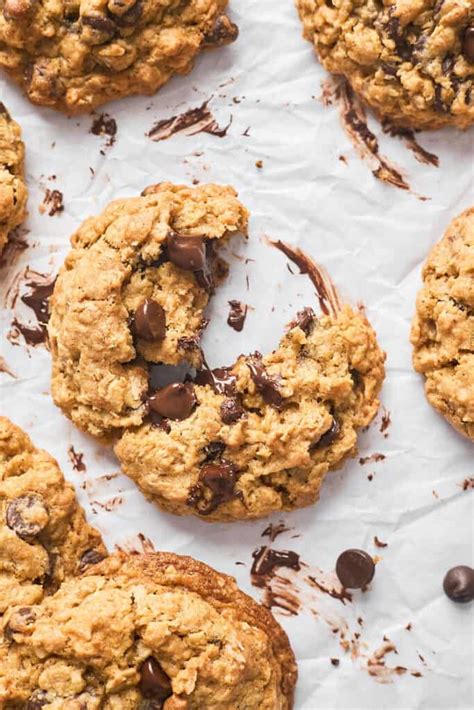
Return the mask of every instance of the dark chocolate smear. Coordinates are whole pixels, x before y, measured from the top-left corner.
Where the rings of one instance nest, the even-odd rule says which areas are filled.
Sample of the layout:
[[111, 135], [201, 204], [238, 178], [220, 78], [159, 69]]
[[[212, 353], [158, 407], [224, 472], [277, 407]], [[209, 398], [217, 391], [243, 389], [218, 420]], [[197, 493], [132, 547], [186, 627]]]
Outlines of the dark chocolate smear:
[[279, 390], [279, 379], [274, 376], [269, 375], [261, 361], [261, 357], [260, 353], [255, 353], [253, 357], [247, 364], [251, 374], [251, 377], [258, 391], [266, 403], [278, 409], [282, 409], [285, 403], [285, 399], [281, 394]]
[[252, 556], [254, 560], [251, 570], [252, 580], [256, 586], [266, 586], [263, 580], [258, 585], [258, 578], [263, 578], [273, 574], [275, 569], [286, 567], [299, 572], [301, 568], [299, 555], [293, 551], [285, 550], [275, 550], [266, 546], [262, 546], [254, 551]]
[[242, 499], [242, 493], [235, 490], [235, 485], [237, 481], [239, 473], [235, 464], [224, 459], [215, 462], [205, 464], [201, 470], [198, 483], [190, 489], [188, 497], [188, 504], [196, 509], [199, 514], [205, 516], [210, 514], [216, 510], [220, 505], [237, 498]]
[[231, 300], [227, 303], [229, 303], [230, 309], [229, 314], [227, 320], [227, 324], [231, 327], [237, 332], [241, 332], [244, 326], [247, 314], [248, 306], [244, 304], [237, 300]]

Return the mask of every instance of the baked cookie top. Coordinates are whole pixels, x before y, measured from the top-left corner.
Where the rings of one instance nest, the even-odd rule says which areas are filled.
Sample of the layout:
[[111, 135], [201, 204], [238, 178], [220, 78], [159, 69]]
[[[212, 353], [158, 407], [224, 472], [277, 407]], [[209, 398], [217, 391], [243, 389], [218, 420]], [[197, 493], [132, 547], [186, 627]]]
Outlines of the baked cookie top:
[[423, 268], [423, 287], [418, 294], [411, 336], [413, 347], [413, 362], [416, 370], [425, 376], [425, 390], [429, 401], [458, 431], [474, 441], [474, 208], [470, 208], [452, 221], [443, 237], [432, 250]]
[[323, 65], [328, 71], [346, 76], [353, 88], [380, 116], [389, 118], [399, 125], [416, 128], [438, 128], [450, 124], [464, 129], [474, 122], [474, 3], [470, 0], [328, 0], [295, 0], [304, 28], [304, 37], [313, 43]]
[[[275, 351], [268, 355], [241, 356], [233, 367], [198, 373], [194, 382], [165, 387], [149, 398], [150, 414], [140, 427], [126, 430], [114, 449], [123, 469], [150, 499], [167, 511], [183, 515], [194, 514], [205, 520], [228, 520], [263, 517], [271, 513], [310, 505], [317, 500], [324, 475], [356, 452], [357, 430], [369, 424], [379, 407], [378, 395], [384, 376], [384, 354], [377, 344], [375, 334], [363, 313], [346, 306], [334, 314], [317, 318], [309, 308], [302, 311]], [[179, 401], [182, 405], [178, 413], [171, 408]], [[171, 389], [177, 387], [187, 388], [178, 392]]]
[[0, 697], [6, 708], [37, 707], [53, 710], [113, 708], [180, 710], [214, 710], [242, 708], [254, 710], [288, 710], [293, 707], [293, 691], [296, 679], [296, 665], [287, 637], [268, 610], [240, 591], [234, 580], [190, 558], [167, 553], [127, 556], [119, 553], [112, 556], [79, 579], [64, 583], [58, 592], [38, 605], [11, 609], [5, 618], [8, 639], [0, 646]]
[[5, 245], [10, 232], [22, 223], [26, 214], [27, 190], [24, 179], [24, 145], [21, 139], [21, 130], [19, 126], [11, 117], [4, 104], [0, 102], [0, 255]]
[[6, 418], [0, 416], [0, 618], [11, 604], [22, 606], [38, 603], [45, 595], [53, 593], [64, 580], [76, 576], [107, 555], [99, 533], [86, 522], [83, 512], [77, 502], [73, 487], [66, 482], [56, 461], [47, 453], [34, 447], [28, 436]]
[[183, 74], [190, 71], [195, 57], [202, 48], [223, 45], [236, 39], [239, 30], [224, 13], [228, 0], [188, 0], [184, 3], [173, 0], [59, 0], [53, 2], [37, 2], [33, 0], [0, 0], [0, 65], [24, 90], [32, 102], [70, 113], [87, 112], [111, 100], [134, 94], [152, 95], [176, 73]]
[[200, 334], [205, 324], [203, 313], [214, 283], [221, 276], [222, 264], [215, 252], [215, 242], [225, 242], [230, 234], [246, 230], [248, 213], [238, 200], [233, 188], [210, 185], [192, 188], [163, 183], [147, 190], [142, 197], [114, 201], [98, 216], [86, 220], [72, 238], [72, 248], [58, 277], [52, 298], [49, 334], [53, 364], [52, 393], [55, 402], [78, 427], [95, 436], [106, 437], [142, 423], [148, 412], [147, 398], [151, 363], [177, 364], [185, 359], [195, 366], [201, 366]]

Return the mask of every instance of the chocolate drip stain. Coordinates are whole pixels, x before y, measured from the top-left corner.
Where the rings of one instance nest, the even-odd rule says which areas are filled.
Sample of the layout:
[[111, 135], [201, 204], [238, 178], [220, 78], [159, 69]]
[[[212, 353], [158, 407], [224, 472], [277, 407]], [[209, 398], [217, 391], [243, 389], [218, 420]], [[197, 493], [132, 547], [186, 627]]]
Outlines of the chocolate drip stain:
[[300, 248], [279, 240], [275, 241], [270, 240], [270, 244], [278, 249], [294, 263], [298, 266], [301, 274], [308, 275], [314, 286], [321, 310], [326, 315], [334, 314], [336, 316], [341, 307], [338, 291], [324, 268], [303, 252]]
[[255, 586], [265, 586], [264, 578], [273, 575], [275, 569], [283, 567], [298, 571], [301, 569], [300, 562], [300, 558], [298, 554], [292, 551], [286, 550], [281, 551], [270, 548], [266, 546], [262, 546], [254, 551], [252, 556], [254, 560], [251, 570], [252, 582]]
[[74, 471], [79, 472], [86, 472], [86, 466], [84, 462], [84, 454], [80, 452], [76, 452], [72, 444], [68, 449], [68, 456], [71, 463]]
[[379, 180], [397, 188], [409, 191], [410, 186], [403, 177], [398, 167], [380, 154], [378, 141], [375, 135], [368, 127], [366, 111], [362, 103], [356, 95], [345, 78], [331, 79], [324, 83], [322, 100], [325, 105], [330, 105], [335, 99], [339, 103], [341, 118], [344, 129], [360, 158], [370, 163], [374, 166], [372, 173]]
[[393, 137], [399, 138], [403, 140], [408, 148], [412, 151], [417, 161], [426, 165], [431, 165], [435, 167], [439, 167], [439, 157], [423, 148], [416, 139], [415, 132], [411, 129], [395, 126], [387, 119], [382, 120], [382, 128], [385, 133]]
[[50, 190], [48, 187], [45, 191], [45, 193], [43, 201], [39, 208], [41, 214], [47, 213], [49, 216], [53, 216], [57, 214], [62, 212], [64, 209], [63, 193], [59, 190]]
[[227, 320], [227, 324], [235, 330], [235, 331], [240, 332], [242, 331], [244, 326], [248, 310], [248, 306], [244, 304], [237, 300], [231, 300], [227, 303], [229, 303], [230, 309], [229, 314]]
[[232, 115], [228, 123], [225, 127], [220, 127], [208, 106], [212, 97], [200, 106], [186, 111], [178, 115], [171, 116], [170, 118], [161, 120], [156, 123], [146, 135], [156, 142], [167, 139], [172, 136], [179, 133], [189, 136], [195, 135], [201, 132], [207, 133], [219, 137], [225, 136], [232, 122]]
[[[20, 300], [29, 308], [33, 311], [36, 320], [36, 324], [23, 323], [16, 315], [12, 321], [12, 329], [8, 336], [11, 343], [17, 344], [18, 333], [22, 335], [27, 345], [34, 346], [47, 343], [47, 326], [49, 319], [49, 299], [53, 292], [56, 278], [46, 274], [39, 273], [27, 267], [23, 275], [25, 279], [25, 286], [26, 292], [20, 296]], [[17, 291], [13, 296], [13, 305], [15, 305], [19, 295], [19, 286], [18, 284]]]
[[280, 521], [278, 524], [270, 523], [264, 530], [261, 535], [261, 537], [269, 537], [270, 541], [272, 542], [280, 535], [291, 530], [291, 528], [286, 527], [283, 521]]

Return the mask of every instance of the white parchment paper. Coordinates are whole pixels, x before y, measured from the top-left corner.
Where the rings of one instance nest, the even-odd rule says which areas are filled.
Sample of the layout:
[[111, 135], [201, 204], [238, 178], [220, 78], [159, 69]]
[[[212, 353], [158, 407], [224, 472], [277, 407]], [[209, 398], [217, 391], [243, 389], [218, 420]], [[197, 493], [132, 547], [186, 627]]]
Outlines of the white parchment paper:
[[[113, 197], [137, 195], [146, 185], [165, 180], [182, 183], [215, 181], [234, 185], [251, 213], [250, 241], [231, 245], [241, 259], [230, 256], [231, 276], [213, 300], [203, 346], [211, 367], [226, 364], [241, 352], [275, 347], [284, 327], [298, 308], [317, 304], [308, 278], [289, 271], [285, 257], [265, 242], [265, 235], [297, 244], [326, 267], [346, 300], [363, 303], [389, 357], [382, 399], [392, 423], [381, 433], [381, 415], [360, 440], [360, 457], [382, 452], [386, 459], [361, 465], [357, 458], [327, 478], [319, 505], [282, 517], [290, 531], [279, 536], [271, 546], [296, 551], [307, 564], [331, 573], [339, 552], [349, 547], [362, 547], [380, 558], [370, 592], [355, 594], [351, 605], [325, 598], [303, 602], [297, 616], [277, 615], [289, 634], [298, 659], [300, 675], [296, 704], [297, 710], [468, 709], [473, 703], [473, 638], [472, 607], [452, 604], [441, 591], [443, 574], [454, 564], [473, 564], [473, 492], [461, 484], [474, 475], [473, 446], [455, 433], [426, 403], [421, 378], [412, 370], [409, 331], [423, 259], [453, 217], [473, 202], [473, 132], [446, 131], [420, 134], [418, 141], [440, 158], [440, 167], [421, 165], [399, 140], [384, 135], [376, 121], [369, 123], [381, 142], [381, 150], [401, 167], [412, 193], [381, 184], [359, 158], [341, 126], [337, 106], [325, 107], [318, 99], [325, 74], [315, 60], [311, 46], [300, 37], [301, 27], [291, 0], [276, 2], [233, 2], [232, 13], [242, 32], [235, 45], [202, 55], [190, 76], [175, 79], [154, 98], [134, 98], [106, 106], [119, 127], [114, 146], [90, 132], [93, 117], [69, 118], [30, 105], [3, 77], [0, 96], [22, 127], [27, 148], [27, 177], [30, 190], [27, 249], [1, 270], [1, 354], [17, 378], [1, 373], [0, 411], [26, 429], [36, 443], [55, 455], [77, 490], [89, 518], [103, 533], [108, 545], [137, 546], [139, 532], [154, 543], [155, 548], [190, 554], [236, 577], [241, 587], [260, 600], [262, 591], [251, 586], [249, 573], [254, 549], [269, 539], [260, 536], [269, 521], [214, 526], [164, 514], [146, 502], [127, 477], [104, 478], [120, 470], [113, 454], [77, 431], [53, 404], [49, 392], [50, 355], [44, 346], [29, 349], [22, 338], [13, 346], [7, 338], [14, 315], [26, 322], [34, 315], [18, 298], [12, 309], [12, 288], [23, 294], [26, 266], [46, 275], [57, 272], [68, 250], [69, 236], [85, 217], [100, 211]], [[179, 134], [155, 143], [145, 136], [155, 123], [207, 101], [219, 126], [233, 120], [224, 138], [202, 132], [192, 136]], [[382, 645], [385, 635], [397, 648], [384, 658], [387, 666], [406, 666], [409, 672], [370, 676], [366, 658]], [[363, 654], [344, 653], [330, 623], [333, 613], [359, 632]], [[240, 299], [251, 306], [243, 333], [237, 334], [226, 325], [229, 298]], [[62, 191], [65, 211], [52, 217], [39, 212], [46, 188]], [[68, 449], [82, 453], [86, 471], [74, 471]], [[374, 535], [388, 546], [374, 547]]]

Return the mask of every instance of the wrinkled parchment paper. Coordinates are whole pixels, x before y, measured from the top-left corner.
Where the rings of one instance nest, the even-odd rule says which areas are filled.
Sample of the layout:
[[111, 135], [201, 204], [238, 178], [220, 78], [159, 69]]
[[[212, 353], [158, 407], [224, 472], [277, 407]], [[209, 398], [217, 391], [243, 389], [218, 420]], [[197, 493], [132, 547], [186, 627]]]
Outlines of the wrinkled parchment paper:
[[[473, 699], [472, 607], [452, 604], [441, 591], [443, 573], [454, 564], [473, 564], [473, 492], [468, 479], [474, 476], [473, 449], [431, 409], [425, 400], [422, 381], [412, 370], [409, 331], [423, 259], [453, 217], [473, 202], [473, 134], [448, 130], [418, 135], [419, 144], [439, 156], [439, 168], [420, 164], [400, 140], [383, 134], [377, 121], [369, 119], [383, 153], [400, 166], [411, 192], [382, 184], [358, 156], [340, 124], [338, 105], [325, 107], [319, 99], [325, 73], [317, 64], [310, 45], [300, 37], [300, 25], [291, 0], [275, 3], [233, 2], [232, 13], [242, 32], [235, 45], [202, 55], [190, 76], [175, 79], [154, 98], [135, 98], [108, 105], [105, 110], [117, 123], [116, 143], [90, 133], [93, 117], [69, 118], [32, 106], [2, 77], [1, 98], [21, 125], [27, 147], [27, 175], [30, 191], [27, 248], [11, 257], [0, 273], [2, 307], [1, 355], [16, 377], [1, 373], [0, 411], [26, 429], [36, 443], [55, 455], [74, 485], [92, 523], [100, 528], [108, 544], [140, 549], [141, 544], [192, 555], [235, 577], [243, 589], [261, 600], [263, 592], [249, 582], [253, 550], [263, 544], [296, 551], [308, 566], [330, 574], [341, 550], [359, 546], [380, 557], [370, 591], [357, 593], [346, 604], [301, 585], [298, 614], [274, 610], [290, 636], [298, 660], [300, 675], [296, 704], [299, 710], [471, 708]], [[113, 197], [137, 195], [146, 185], [165, 180], [176, 182], [211, 181], [233, 184], [252, 214], [249, 242], [234, 241], [229, 255], [230, 277], [211, 302], [211, 323], [204, 337], [204, 350], [211, 367], [230, 363], [239, 352], [272, 349], [297, 308], [317, 304], [309, 278], [289, 271], [286, 258], [265, 241], [265, 236], [297, 244], [327, 268], [347, 301], [363, 303], [388, 355], [382, 410], [375, 423], [360, 438], [360, 458], [381, 452], [385, 459], [359, 464], [359, 457], [327, 477], [321, 501], [316, 507], [273, 518], [291, 528], [272, 543], [261, 535], [269, 521], [226, 525], [210, 524], [160, 513], [121, 475], [113, 454], [77, 431], [53, 404], [49, 392], [50, 355], [44, 346], [27, 347], [21, 334], [15, 346], [7, 339], [13, 318], [34, 323], [34, 313], [15, 294], [25, 294], [26, 267], [49, 276], [58, 270], [68, 250], [68, 238], [84, 218], [101, 210]], [[218, 128], [230, 125], [224, 138], [211, 133], [177, 134], [156, 142], [145, 136], [156, 123], [207, 102]], [[228, 299], [238, 299], [251, 306], [243, 333], [236, 333], [227, 326]], [[39, 211], [47, 189], [63, 192], [64, 210], [53, 216]], [[340, 624], [346, 624], [351, 639], [354, 653], [341, 648]], [[374, 546], [374, 535], [387, 546]]]

